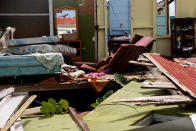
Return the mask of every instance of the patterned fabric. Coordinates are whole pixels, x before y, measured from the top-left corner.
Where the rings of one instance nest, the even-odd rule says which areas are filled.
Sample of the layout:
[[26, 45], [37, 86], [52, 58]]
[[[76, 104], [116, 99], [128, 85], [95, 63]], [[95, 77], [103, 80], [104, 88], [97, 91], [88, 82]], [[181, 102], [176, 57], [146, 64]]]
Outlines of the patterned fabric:
[[15, 55], [21, 55], [34, 53], [38, 52], [39, 53], [61, 53], [65, 56], [72, 56], [76, 55], [77, 51], [75, 48], [64, 45], [56, 44], [52, 45], [46, 44], [43, 44], [39, 45], [30, 45], [26, 46], [14, 47], [8, 48], [7, 52], [12, 54]]
[[30, 54], [32, 55], [45, 67], [50, 70], [54, 70], [52, 69], [56, 66], [62, 65], [64, 64], [64, 60], [62, 54], [60, 53], [47, 53], [43, 54], [37, 53], [33, 53], [35, 54]]

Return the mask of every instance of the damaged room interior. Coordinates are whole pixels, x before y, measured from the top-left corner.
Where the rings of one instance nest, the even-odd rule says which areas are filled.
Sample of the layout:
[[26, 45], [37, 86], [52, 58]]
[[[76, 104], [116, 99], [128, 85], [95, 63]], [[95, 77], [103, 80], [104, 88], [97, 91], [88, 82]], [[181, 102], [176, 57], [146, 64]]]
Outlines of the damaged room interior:
[[0, 0], [0, 131], [118, 131], [196, 131], [196, 0], [27, 0]]

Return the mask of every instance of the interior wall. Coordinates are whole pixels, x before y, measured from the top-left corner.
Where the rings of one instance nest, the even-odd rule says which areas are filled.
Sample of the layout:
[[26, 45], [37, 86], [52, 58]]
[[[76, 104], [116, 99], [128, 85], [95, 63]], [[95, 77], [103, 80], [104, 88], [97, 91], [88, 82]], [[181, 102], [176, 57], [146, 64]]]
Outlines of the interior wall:
[[70, 6], [71, 7], [76, 8], [78, 9], [79, 17], [78, 15], [79, 38], [82, 42], [82, 61], [89, 61], [94, 62], [95, 60], [95, 42], [93, 41], [94, 33], [94, 5], [93, 0], [83, 0], [85, 1], [81, 3], [80, 4], [81, 0], [55, 0], [53, 1], [53, 5], [54, 9], [55, 9], [64, 5]]
[[196, 17], [196, 0], [176, 0], [176, 16], [177, 18], [192, 17]]
[[106, 53], [107, 47], [105, 41], [105, 37], [108, 37], [106, 36], [105, 35], [105, 12], [104, 12], [106, 4], [105, 0], [97, 0], [97, 16], [98, 32], [98, 59], [100, 59], [108, 55]]
[[[25, 16], [23, 15], [30, 14], [45, 14], [49, 13], [48, 4], [48, 0], [41, 0], [43, 1], [37, 0], [19, 0], [15, 1], [11, 0], [1, 0], [0, 3], [0, 28], [4, 30], [9, 26], [17, 28], [15, 33], [14, 38], [22, 38], [35, 37], [48, 36], [50, 35], [49, 30], [49, 15], [41, 16]], [[21, 15], [19, 16], [15, 16], [19, 14]]]
[[[155, 38], [156, 40], [156, 1], [154, 0], [131, 0], [131, 30], [132, 38], [136, 33], [140, 33], [146, 36], [150, 36]], [[152, 50], [153, 52], [157, 52], [157, 48], [156, 44], [153, 44], [153, 48]]]

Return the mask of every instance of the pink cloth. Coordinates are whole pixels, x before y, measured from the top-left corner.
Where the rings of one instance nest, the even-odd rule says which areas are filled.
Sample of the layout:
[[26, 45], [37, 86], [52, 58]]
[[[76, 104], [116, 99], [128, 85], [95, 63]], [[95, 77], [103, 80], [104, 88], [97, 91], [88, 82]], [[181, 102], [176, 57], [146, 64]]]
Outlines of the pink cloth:
[[102, 76], [106, 75], [104, 74], [106, 73], [90, 73], [86, 75], [96, 77]]

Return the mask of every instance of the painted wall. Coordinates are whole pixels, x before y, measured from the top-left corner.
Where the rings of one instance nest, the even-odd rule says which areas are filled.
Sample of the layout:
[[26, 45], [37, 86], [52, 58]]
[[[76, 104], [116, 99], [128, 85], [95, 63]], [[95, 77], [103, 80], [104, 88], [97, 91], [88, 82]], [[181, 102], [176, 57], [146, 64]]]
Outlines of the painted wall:
[[177, 18], [192, 17], [196, 17], [196, 0], [176, 0], [176, 16]]
[[130, 33], [130, 25], [131, 27], [130, 18], [130, 0], [110, 0], [109, 3], [109, 21], [110, 25], [109, 27], [110, 31], [109, 34], [112, 35], [126, 35], [126, 32]]
[[78, 16], [79, 26], [78, 24], [79, 30], [79, 38], [82, 42], [82, 49], [83, 47], [82, 54], [82, 61], [89, 61], [94, 62], [95, 60], [95, 44], [93, 40], [94, 34], [94, 5], [93, 0], [54, 0], [53, 7], [54, 5], [54, 9], [60, 7], [64, 5], [67, 5], [71, 7], [78, 8], [79, 18]]
[[[156, 1], [154, 0], [131, 0], [131, 25], [131, 31], [132, 37], [133, 37], [135, 33], [140, 33], [146, 35], [144, 36], [149, 36], [153, 37], [156, 41], [153, 46], [152, 51], [153, 52], [159, 53], [163, 55], [167, 55], [170, 56], [171, 54], [171, 43], [170, 36], [168, 35], [158, 36], [156, 35], [157, 31], [157, 16], [156, 7], [157, 9]], [[107, 54], [105, 52], [107, 48], [105, 42], [104, 43], [105, 36], [104, 32], [106, 27], [105, 28], [105, 24], [104, 3], [105, 5], [104, 0], [98, 0], [98, 18], [99, 32], [98, 39], [99, 49], [98, 56], [99, 54], [99, 59], [105, 57]]]
[[107, 26], [106, 28], [107, 23], [105, 23], [105, 17], [106, 19], [105, 14], [106, 16], [105, 10], [106, 4], [105, 0], [97, 0], [97, 23], [99, 27], [98, 32], [98, 59], [100, 59], [106, 56], [107, 56], [106, 49], [107, 51], [107, 47], [105, 39], [107, 37], [105, 33], [105, 28], [107, 31]]

